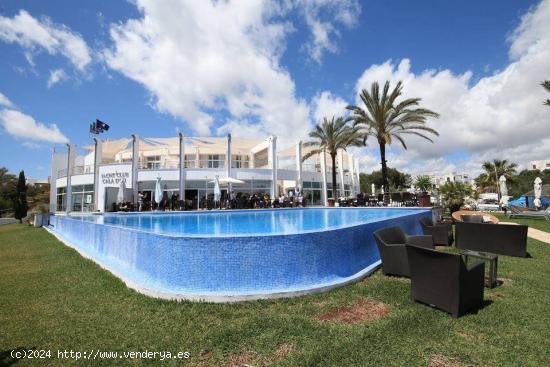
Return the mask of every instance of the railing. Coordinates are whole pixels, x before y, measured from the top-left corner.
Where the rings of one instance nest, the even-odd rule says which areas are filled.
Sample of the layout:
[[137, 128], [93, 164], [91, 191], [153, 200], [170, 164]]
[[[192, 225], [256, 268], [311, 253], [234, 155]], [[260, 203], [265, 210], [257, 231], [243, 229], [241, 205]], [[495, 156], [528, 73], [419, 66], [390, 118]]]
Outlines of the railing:
[[84, 165], [80, 166], [74, 166], [72, 170], [72, 175], [84, 174], [93, 173], [94, 171], [94, 165]]

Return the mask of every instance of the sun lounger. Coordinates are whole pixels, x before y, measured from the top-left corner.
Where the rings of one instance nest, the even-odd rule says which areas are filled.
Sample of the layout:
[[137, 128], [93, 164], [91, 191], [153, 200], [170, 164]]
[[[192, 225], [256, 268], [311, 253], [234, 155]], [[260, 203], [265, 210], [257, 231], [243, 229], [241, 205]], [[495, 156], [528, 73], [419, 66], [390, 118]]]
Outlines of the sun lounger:
[[550, 206], [545, 210], [538, 210], [538, 211], [526, 208], [515, 206], [510, 206], [511, 213], [509, 218], [524, 218], [539, 219], [543, 219], [550, 220]]

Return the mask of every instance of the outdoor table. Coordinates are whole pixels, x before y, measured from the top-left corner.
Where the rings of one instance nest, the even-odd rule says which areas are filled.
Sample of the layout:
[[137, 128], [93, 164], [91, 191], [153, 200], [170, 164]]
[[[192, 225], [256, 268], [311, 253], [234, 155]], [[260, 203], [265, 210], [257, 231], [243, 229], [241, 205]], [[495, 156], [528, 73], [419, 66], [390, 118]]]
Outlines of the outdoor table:
[[466, 257], [473, 257], [481, 259], [489, 263], [489, 275], [485, 283], [487, 288], [494, 288], [497, 284], [497, 276], [498, 256], [492, 253], [484, 252], [469, 250], [460, 250], [460, 254]]
[[461, 216], [464, 215], [475, 215], [482, 216], [494, 224], [498, 224], [499, 223], [499, 219], [495, 217], [495, 216], [488, 213], [477, 211], [464, 210], [460, 210], [452, 213], [452, 217], [455, 221], [459, 221], [462, 222], [462, 220]]

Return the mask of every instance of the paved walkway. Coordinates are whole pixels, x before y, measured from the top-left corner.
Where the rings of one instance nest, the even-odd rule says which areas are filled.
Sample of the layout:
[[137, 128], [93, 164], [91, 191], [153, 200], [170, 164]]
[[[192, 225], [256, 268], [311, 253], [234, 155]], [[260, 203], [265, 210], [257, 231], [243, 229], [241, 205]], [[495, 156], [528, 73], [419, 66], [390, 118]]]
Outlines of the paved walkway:
[[[530, 227], [528, 229], [528, 236], [539, 241], [549, 243], [550, 245], [550, 233]], [[511, 224], [515, 225], [518, 223], [508, 222], [499, 222], [502, 224]]]

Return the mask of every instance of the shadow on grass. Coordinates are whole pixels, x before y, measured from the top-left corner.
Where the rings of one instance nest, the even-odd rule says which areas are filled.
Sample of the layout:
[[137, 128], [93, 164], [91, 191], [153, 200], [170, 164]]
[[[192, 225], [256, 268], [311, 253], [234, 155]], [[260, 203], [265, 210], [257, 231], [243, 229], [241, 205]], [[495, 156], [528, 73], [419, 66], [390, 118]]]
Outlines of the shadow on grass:
[[[468, 315], [473, 315], [477, 314], [482, 310], [489, 306], [493, 303], [493, 301], [488, 299], [484, 299], [479, 307], [475, 309], [472, 309], [459, 316], [458, 318]], [[428, 304], [417, 300], [413, 301], [417, 304], [434, 309], [435, 310], [448, 314], [451, 318], [452, 314], [434, 305]]]
[[18, 347], [4, 351], [0, 351], [0, 367], [7, 366], [11, 366], [16, 364], [19, 360], [24, 358], [29, 352], [38, 349], [35, 347]]

